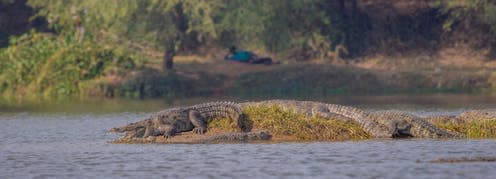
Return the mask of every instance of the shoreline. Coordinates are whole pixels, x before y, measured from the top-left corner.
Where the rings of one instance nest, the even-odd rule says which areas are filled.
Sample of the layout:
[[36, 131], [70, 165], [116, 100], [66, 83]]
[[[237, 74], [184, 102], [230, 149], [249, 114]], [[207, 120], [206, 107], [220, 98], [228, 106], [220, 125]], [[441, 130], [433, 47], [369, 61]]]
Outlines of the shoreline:
[[[210, 120], [208, 126], [208, 132], [203, 135], [198, 135], [192, 132], [184, 132], [170, 138], [166, 138], [162, 136], [153, 136], [145, 138], [138, 137], [134, 137], [133, 132], [127, 134], [109, 143], [140, 144], [150, 143], [153, 144], [203, 144], [232, 143], [273, 142], [295, 142], [334, 141], [364, 140], [373, 139], [417, 139], [421, 138], [448, 139], [483, 139], [496, 138], [496, 109], [474, 110], [468, 110], [456, 116], [447, 115], [441, 116], [430, 116], [417, 119], [425, 122], [420, 127], [425, 127], [426, 129], [407, 129], [413, 134], [419, 134], [414, 131], [419, 131], [427, 130], [431, 124], [437, 133], [433, 136], [423, 135], [397, 138], [393, 135], [389, 137], [375, 137], [371, 131], [366, 131], [365, 127], [361, 126], [356, 121], [337, 114], [329, 118], [318, 115], [311, 115], [302, 113], [290, 108], [284, 110], [282, 106], [259, 104], [250, 105], [243, 108], [243, 114], [247, 120], [243, 122], [252, 127], [252, 132], [233, 132], [238, 130], [235, 120], [218, 118]], [[436, 130], [445, 130], [449, 135], [440, 135], [443, 133]], [[366, 120], [376, 121], [375, 117]], [[376, 113], [371, 113], [372, 117]]]
[[389, 71], [365, 69], [353, 66], [342, 66], [303, 64], [286, 64], [270, 66], [239, 64], [213, 63], [213, 64], [178, 65], [176, 70], [169, 72], [164, 72], [154, 69], [142, 69], [138, 71], [129, 73], [122, 77], [120, 81], [112, 81], [116, 78], [105, 77], [87, 81], [80, 85], [78, 93], [67, 96], [49, 95], [45, 93], [33, 93], [27, 94], [5, 91], [2, 97], [15, 99], [30, 98], [36, 99], [79, 98], [117, 98], [132, 99], [188, 97], [203, 96], [237, 96], [244, 95], [251, 96], [255, 95], [266, 96], [309, 95], [370, 95], [393, 94], [423, 94], [446, 93], [471, 93], [492, 94], [496, 88], [496, 71], [485, 69], [475, 72], [473, 70], [447, 69], [439, 71], [435, 69], [419, 70], [393, 70]]

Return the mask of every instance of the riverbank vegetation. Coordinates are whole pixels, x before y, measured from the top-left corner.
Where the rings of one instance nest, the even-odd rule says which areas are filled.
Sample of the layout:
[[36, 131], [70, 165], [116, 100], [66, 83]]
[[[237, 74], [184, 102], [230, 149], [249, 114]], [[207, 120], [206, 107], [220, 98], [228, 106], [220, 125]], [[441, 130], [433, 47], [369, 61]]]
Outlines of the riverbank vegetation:
[[[286, 1], [216, 0], [205, 1], [189, 0], [159, 1], [143, 0], [109, 0], [105, 2], [97, 0], [46, 1], [42, 0], [0, 0], [0, 93], [7, 98], [116, 97], [138, 98], [187, 96], [219, 94], [302, 94], [320, 93], [325, 94], [423, 92], [490, 92], [496, 89], [495, 57], [496, 31], [496, 3], [488, 0], [460, 1], [431, 0], [427, 1], [345, 0]], [[222, 60], [226, 48], [232, 45], [251, 50], [262, 56], [269, 56], [283, 64], [270, 66], [252, 66], [244, 64], [236, 64]], [[173, 69], [166, 69], [164, 60], [168, 55], [174, 59]]]
[[143, 59], [137, 55], [129, 53], [121, 48], [117, 48], [114, 46], [90, 42], [77, 43], [72, 39], [67, 39], [48, 34], [38, 33], [33, 31], [16, 38], [11, 38], [9, 47], [3, 51], [0, 51], [1, 64], [0, 89], [3, 93], [24, 96], [30, 96], [34, 97], [38, 95], [49, 97], [64, 96], [78, 94], [84, 90], [85, 84], [92, 80], [96, 80], [106, 74], [117, 73], [126, 73], [132, 69], [139, 68], [143, 63]]

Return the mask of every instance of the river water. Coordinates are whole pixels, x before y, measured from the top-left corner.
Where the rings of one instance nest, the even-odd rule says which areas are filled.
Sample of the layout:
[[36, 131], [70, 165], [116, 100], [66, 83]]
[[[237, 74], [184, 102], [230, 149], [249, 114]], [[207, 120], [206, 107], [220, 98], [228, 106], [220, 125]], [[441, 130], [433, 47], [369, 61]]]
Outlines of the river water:
[[[489, 178], [496, 176], [496, 162], [446, 163], [430, 163], [429, 161], [440, 158], [463, 157], [496, 157], [496, 141], [492, 139], [478, 140], [378, 140], [331, 142], [242, 144], [154, 145], [109, 144], [108, 141], [118, 138], [118, 135], [106, 132], [109, 128], [135, 121], [165, 107], [194, 104], [198, 102], [213, 100], [206, 99], [159, 101], [161, 100], [141, 101], [93, 101], [81, 103], [28, 103], [0, 104], [0, 178], [231, 178], [460, 178]], [[421, 115], [444, 113], [456, 114], [467, 109], [496, 107], [495, 98], [491, 96], [473, 96], [467, 97], [454, 95], [445, 103], [429, 101], [441, 97], [437, 96], [424, 96], [338, 97], [320, 98], [321, 101], [357, 106], [367, 110], [390, 109], [406, 110]]]

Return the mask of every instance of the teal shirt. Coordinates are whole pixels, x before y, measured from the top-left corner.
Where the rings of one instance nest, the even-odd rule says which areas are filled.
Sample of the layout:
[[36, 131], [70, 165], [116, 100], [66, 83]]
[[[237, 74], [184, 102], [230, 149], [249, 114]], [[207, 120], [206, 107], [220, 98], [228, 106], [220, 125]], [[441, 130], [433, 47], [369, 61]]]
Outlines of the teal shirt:
[[247, 62], [251, 59], [253, 58], [252, 53], [251, 53], [248, 51], [238, 50], [240, 51], [235, 51], [237, 52], [228, 57], [229, 60], [232, 60], [242, 62]]

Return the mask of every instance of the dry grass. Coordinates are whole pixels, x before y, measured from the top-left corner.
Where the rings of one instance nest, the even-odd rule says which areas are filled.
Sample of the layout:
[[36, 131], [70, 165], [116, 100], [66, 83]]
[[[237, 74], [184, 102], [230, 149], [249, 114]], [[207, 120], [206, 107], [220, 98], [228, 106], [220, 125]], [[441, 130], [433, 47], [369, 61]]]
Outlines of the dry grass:
[[387, 54], [382, 54], [380, 53], [367, 55], [356, 59], [351, 59], [353, 66], [371, 70], [386, 70], [403, 71], [407, 70], [424, 71], [433, 71], [437, 69], [445, 70], [448, 69], [455, 69], [459, 71], [474, 71], [486, 69], [496, 69], [496, 60], [490, 54], [490, 49], [484, 48], [475, 50], [466, 44], [464, 45], [460, 44], [452, 47], [444, 47], [436, 51], [429, 52], [421, 50], [407, 53]]
[[[270, 132], [273, 136], [273, 140], [319, 140], [323, 141], [344, 140], [352, 140], [367, 139], [371, 136], [365, 132], [358, 124], [351, 122], [347, 122], [316, 117], [306, 117], [305, 115], [294, 112], [286, 111], [279, 107], [275, 106], [251, 106], [244, 109], [244, 112], [254, 130], [264, 130]], [[230, 120], [212, 120], [209, 124], [209, 130], [227, 130], [232, 131], [236, 130], [236, 124]]]
[[467, 122], [463, 122], [457, 123], [456, 122], [438, 123], [440, 122], [434, 123], [437, 127], [450, 131], [457, 132], [463, 134], [468, 138], [496, 138], [496, 119], [491, 119], [489, 120], [485, 119], [482, 119], [478, 120], [471, 120]]

